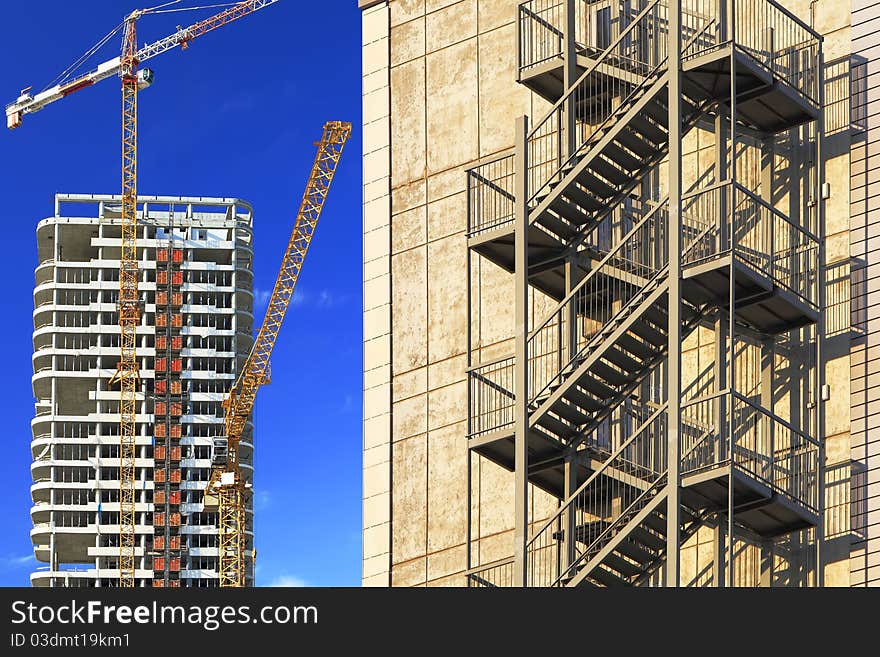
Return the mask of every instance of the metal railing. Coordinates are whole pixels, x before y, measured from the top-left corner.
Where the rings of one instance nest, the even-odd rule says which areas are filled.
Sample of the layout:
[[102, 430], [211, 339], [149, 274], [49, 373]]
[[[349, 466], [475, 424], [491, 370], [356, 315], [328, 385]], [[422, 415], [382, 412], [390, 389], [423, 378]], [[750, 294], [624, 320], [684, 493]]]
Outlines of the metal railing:
[[[518, 68], [521, 77], [528, 70], [550, 60], [562, 57], [565, 45], [566, 8], [567, 0], [529, 0], [520, 4], [518, 8], [518, 27], [519, 31]], [[582, 14], [583, 0], [575, 3], [580, 14]]]
[[468, 571], [466, 575], [469, 587], [513, 587], [514, 561], [513, 557], [503, 559], [499, 560], [475, 568]]
[[515, 358], [511, 356], [475, 366], [468, 371], [469, 437], [474, 437], [507, 427], [513, 427], [514, 419], [514, 368]]
[[684, 259], [684, 264], [694, 264], [729, 252], [789, 291], [814, 308], [818, 307], [818, 239], [803, 227], [796, 224], [774, 207], [738, 183], [725, 182], [684, 196], [682, 200], [682, 241], [689, 246]]
[[683, 475], [702, 471], [732, 462], [735, 466], [762, 481], [778, 493], [814, 512], [818, 510], [818, 442], [814, 439], [736, 391], [725, 391], [683, 403], [682, 411], [682, 432], [684, 439], [681, 470]]
[[699, 56], [732, 44], [740, 51], [750, 56], [755, 62], [792, 87], [806, 99], [815, 105], [818, 98], [818, 51], [821, 40], [820, 35], [789, 11], [772, 0], [683, 0], [682, 7], [683, 17], [682, 22], [685, 26], [699, 17], [713, 17], [713, 28], [705, 32], [700, 39], [684, 49], [682, 55], [685, 60]]
[[468, 209], [468, 237], [473, 237], [485, 231], [513, 222], [515, 210], [514, 181], [514, 154], [507, 154], [475, 166], [467, 171]]
[[609, 543], [632, 516], [644, 507], [645, 503], [652, 498], [650, 494], [665, 476], [667, 452], [666, 446], [667, 432], [666, 404], [651, 414], [578, 489], [567, 501], [530, 539], [526, 546], [528, 586], [560, 586], [585, 563]]
[[[619, 24], [612, 41], [542, 119], [537, 122], [528, 134], [527, 142], [529, 206], [544, 193], [545, 188], [554, 184], [561, 179], [563, 169], [593, 143], [591, 138], [599, 135], [621, 111], [629, 107], [632, 101], [653, 79], [652, 75], [660, 69], [666, 58], [666, 29], [659, 26], [666, 24], [665, 7], [659, 0], [654, 0], [641, 9], [621, 9]], [[571, 122], [575, 132], [571, 141], [568, 136], [566, 109], [576, 107], [577, 116]], [[569, 153], [569, 140], [575, 144], [575, 153]]]
[[665, 199], [650, 210], [628, 230], [611, 251], [607, 253], [530, 334], [528, 341], [529, 367], [529, 402], [542, 395], [584, 357], [586, 349], [597, 335], [608, 329], [611, 324], [666, 266], [668, 257], [668, 223], [667, 202]]

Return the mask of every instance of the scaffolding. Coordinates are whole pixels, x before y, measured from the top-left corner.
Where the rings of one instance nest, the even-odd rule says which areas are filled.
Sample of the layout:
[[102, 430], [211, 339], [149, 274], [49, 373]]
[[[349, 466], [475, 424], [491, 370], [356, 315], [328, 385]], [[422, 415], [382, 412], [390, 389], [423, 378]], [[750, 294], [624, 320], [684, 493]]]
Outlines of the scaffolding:
[[[822, 363], [824, 240], [822, 145], [822, 37], [773, 0], [531, 0], [518, 5], [518, 81], [553, 105], [539, 121], [517, 118], [515, 149], [467, 170], [469, 291], [468, 410], [469, 469], [486, 459], [513, 473], [514, 540], [508, 558], [485, 560], [478, 510], [483, 503], [469, 476], [468, 577], [469, 586], [822, 585], [823, 479]], [[501, 267], [514, 277], [515, 319], [507, 342], [483, 341], [481, 307], [474, 283], [483, 267]], [[680, 566], [682, 547], [704, 527], [713, 534], [713, 556], [699, 581], [683, 581]], [[558, 502], [550, 513], [532, 502], [547, 493]], [[711, 355], [708, 363], [682, 355], [697, 348]]]

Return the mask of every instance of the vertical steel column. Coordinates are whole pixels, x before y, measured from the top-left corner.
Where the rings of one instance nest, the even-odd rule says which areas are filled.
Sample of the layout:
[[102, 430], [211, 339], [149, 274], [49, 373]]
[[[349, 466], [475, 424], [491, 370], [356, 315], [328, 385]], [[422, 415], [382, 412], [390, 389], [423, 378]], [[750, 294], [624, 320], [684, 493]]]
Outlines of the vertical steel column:
[[[577, 82], [576, 47], [576, 19], [575, 0], [566, 0], [565, 12], [564, 69], [565, 88], [567, 92]], [[574, 561], [576, 544], [575, 540], [576, 518], [574, 505], [570, 505], [569, 510], [563, 515], [563, 567], [566, 568]], [[566, 151], [561, 159], [566, 159], [574, 154], [577, 148], [576, 107], [574, 93], [566, 99], [564, 110], [565, 123]], [[560, 349], [566, 349], [560, 362], [565, 363], [576, 354], [577, 342], [577, 313], [575, 304], [569, 304], [567, 315], [564, 319], [567, 329], [564, 342], [560, 339]], [[578, 486], [575, 451], [567, 456], [564, 466], [564, 501], [567, 501]], [[577, 256], [576, 250], [577, 244], [572, 244], [569, 249], [565, 264], [565, 286], [566, 294], [571, 291], [576, 284], [575, 263]]]
[[[714, 373], [716, 393], [722, 393], [727, 387], [726, 351], [727, 347], [727, 327], [724, 321], [723, 312], [719, 312], [715, 322], [715, 366]], [[727, 118], [722, 105], [718, 109], [715, 121], [715, 181], [717, 185], [728, 178], [727, 159]], [[713, 580], [716, 587], [723, 587], [725, 582], [725, 533], [723, 524], [719, 520], [713, 528], [714, 542]], [[714, 426], [719, 435], [715, 447], [714, 461], [719, 464], [726, 458], [724, 447], [726, 443], [725, 420], [728, 395], [718, 395]], [[722, 253], [728, 246], [727, 196], [722, 188], [719, 198], [718, 215], [715, 219], [718, 229], [717, 253]], [[724, 1], [719, 2], [719, 14], [724, 17]]]
[[[736, 236], [733, 224], [735, 202], [735, 187], [737, 179], [736, 135], [737, 96], [736, 91], [736, 37], [737, 31], [735, 5], [736, 0], [727, 0], [727, 22], [730, 42], [735, 46], [731, 48], [730, 63], [730, 94], [729, 103], [730, 111], [729, 120], [730, 162], [729, 177], [731, 184], [728, 188], [730, 193], [727, 222], [729, 227], [729, 247], [733, 256], [736, 244]], [[731, 395], [727, 407], [727, 456], [729, 460], [728, 471], [727, 546], [728, 555], [726, 572], [728, 587], [734, 587], [734, 479], [733, 475], [734, 453], [733, 399]], [[733, 263], [732, 258], [729, 274], [728, 309], [728, 386], [732, 393], [736, 385], [735, 350], [735, 284]]]
[[515, 416], [515, 483], [514, 562], [513, 585], [521, 588], [527, 584], [526, 543], [528, 539], [528, 431], [529, 427], [528, 404], [528, 333], [529, 329], [528, 280], [528, 158], [527, 150], [528, 116], [520, 116], [516, 122], [515, 151], [515, 265], [514, 269], [515, 283], [515, 370], [514, 374]]
[[[466, 245], [467, 253], [467, 274], [466, 289], [467, 311], [467, 353], [466, 370], [468, 379], [467, 384], [468, 388], [467, 425], [467, 435], [466, 439], [469, 444], [472, 433], [472, 414], [473, 402], [471, 398], [472, 394], [470, 379], [470, 369], [473, 363], [472, 346], [472, 295], [473, 291], [472, 278], [472, 256], [470, 247]], [[472, 476], [473, 470], [472, 465], [473, 455], [468, 443], [466, 447], [467, 457], [467, 494], [466, 501], [467, 505], [466, 560], [466, 572], [470, 571], [473, 562], [472, 555], [472, 514], [473, 498], [472, 489], [473, 485]], [[470, 175], [468, 175], [466, 196], [467, 214], [468, 220], [471, 215]], [[470, 584], [469, 576], [466, 583]]]
[[[762, 340], [761, 351], [761, 383], [760, 388], [761, 406], [772, 414], [774, 412], [773, 395], [774, 362], [775, 356], [775, 343], [774, 338], [768, 337]], [[772, 539], [761, 542], [760, 548], [760, 587], [772, 587], [774, 560], [774, 544]], [[769, 421], [768, 453], [770, 470], [767, 474], [768, 480], [772, 482], [774, 478], [775, 432], [775, 421]]]
[[825, 179], [824, 162], [824, 106], [825, 102], [824, 75], [824, 57], [821, 36], [818, 47], [817, 95], [818, 103], [816, 163], [817, 169], [816, 183], [817, 217], [818, 225], [816, 229], [819, 240], [818, 255], [817, 296], [819, 315], [816, 331], [816, 346], [817, 388], [815, 392], [817, 409], [816, 426], [816, 438], [819, 444], [818, 455], [818, 474], [816, 506], [818, 513], [818, 521], [815, 538], [816, 544], [816, 567], [817, 571], [816, 584], [820, 587], [824, 587], [824, 553], [822, 547], [825, 535], [825, 412], [822, 394], [825, 383], [825, 369], [823, 343], [825, 336], [826, 285], [825, 216], [825, 200], [822, 193]]
[[666, 587], [680, 587], [680, 446], [681, 402], [682, 377], [681, 372], [681, 352], [682, 342], [681, 319], [681, 266], [682, 144], [681, 109], [681, 0], [671, 0], [669, 8], [668, 65], [669, 82], [668, 87], [668, 118], [669, 158], [668, 170], [669, 220], [668, 328], [669, 342], [667, 399], [668, 403], [668, 421], [667, 534]]
[[[565, 90], [569, 90], [577, 80], [576, 48], [576, 23], [575, 0], [566, 0], [565, 13], [565, 19], [564, 48], [563, 55]], [[565, 153], [560, 153], [560, 160], [564, 161], [573, 154], [577, 147], [576, 138], [576, 107], [574, 95], [570, 95], [566, 100], [563, 108], [565, 120], [565, 136], [567, 149]]]

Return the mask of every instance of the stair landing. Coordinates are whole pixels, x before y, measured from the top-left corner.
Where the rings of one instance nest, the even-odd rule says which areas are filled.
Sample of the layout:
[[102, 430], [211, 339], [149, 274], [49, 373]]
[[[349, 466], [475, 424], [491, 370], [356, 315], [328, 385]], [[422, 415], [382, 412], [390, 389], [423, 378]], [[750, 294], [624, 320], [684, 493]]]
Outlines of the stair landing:
[[733, 276], [735, 307], [735, 315], [741, 321], [765, 334], [773, 335], [818, 322], [818, 311], [795, 293], [779, 285], [738, 256], [728, 253], [685, 267], [683, 271], [683, 296], [691, 303], [697, 305], [709, 304], [720, 307], [728, 306], [730, 281]]
[[722, 511], [727, 508], [730, 491], [730, 482], [733, 482], [733, 497], [735, 521], [764, 538], [781, 536], [791, 532], [816, 526], [818, 522], [817, 514], [787, 496], [774, 491], [770, 486], [750, 473], [736, 466], [732, 467], [728, 464], [682, 477], [682, 503], [689, 508], [702, 511], [713, 510]]

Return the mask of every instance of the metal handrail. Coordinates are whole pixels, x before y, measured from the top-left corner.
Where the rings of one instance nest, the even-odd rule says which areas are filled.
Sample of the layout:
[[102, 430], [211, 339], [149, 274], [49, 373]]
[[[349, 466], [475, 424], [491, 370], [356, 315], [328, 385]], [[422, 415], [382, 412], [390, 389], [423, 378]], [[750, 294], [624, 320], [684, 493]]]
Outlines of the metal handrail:
[[[605, 468], [615, 461], [623, 451], [629, 447], [659, 416], [667, 410], [668, 402], [663, 404], [657, 409], [634, 431], [632, 435], [607, 457], [600, 468], [594, 471], [569, 497], [569, 502], [574, 499], [590, 485], [594, 480], [603, 475]], [[526, 549], [547, 529], [560, 518], [562, 514], [568, 511], [568, 504], [564, 504], [536, 531], [526, 545]]]
[[547, 112], [535, 125], [529, 132], [528, 138], [532, 137], [544, 123], [548, 121], [555, 113], [559, 111], [568, 100], [568, 96], [602, 64], [604, 60], [614, 48], [618, 47], [622, 41], [635, 27], [639, 23], [646, 13], [656, 5], [660, 4], [661, 0], [652, 0], [627, 26], [624, 30], [620, 32], [616, 38], [570, 87], [567, 93], [560, 97]]
[[630, 239], [636, 232], [642, 228], [644, 223], [651, 219], [655, 213], [666, 205], [669, 197], [665, 196], [653, 207], [619, 240], [617, 245], [604, 256], [599, 263], [592, 267], [584, 278], [579, 281], [553, 309], [539, 326], [530, 331], [528, 338], [530, 340], [540, 331], [546, 327], [557, 313], [562, 310], [591, 278], [598, 275], [600, 271]]
[[[617, 107], [609, 112], [608, 116], [592, 130], [591, 135], [581, 144], [557, 167], [555, 172], [534, 190], [530, 190], [530, 196], [527, 203], [531, 203], [538, 195], [554, 178], [560, 172], [582, 156], [582, 151], [597, 139], [601, 139], [612, 118], [620, 111], [626, 111], [629, 101], [647, 87], [648, 83], [652, 84], [656, 82], [656, 76], [665, 66], [669, 56], [665, 56], [650, 71], [644, 74], [641, 81], [622, 99]], [[618, 46], [623, 38], [629, 34], [641, 21], [648, 11], [661, 4], [661, 0], [652, 0], [627, 26], [614, 41], [593, 63], [555, 104], [545, 117], [530, 131], [526, 142], [528, 143], [560, 109], [572, 94], [576, 92], [583, 81], [602, 64], [612, 49]], [[707, 18], [707, 22], [698, 29], [682, 46], [682, 53], [704, 33], [715, 21]], [[529, 222], [534, 223], [535, 218]]]

